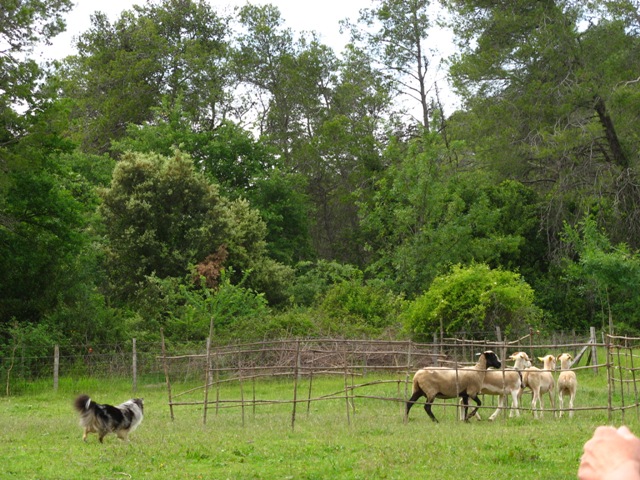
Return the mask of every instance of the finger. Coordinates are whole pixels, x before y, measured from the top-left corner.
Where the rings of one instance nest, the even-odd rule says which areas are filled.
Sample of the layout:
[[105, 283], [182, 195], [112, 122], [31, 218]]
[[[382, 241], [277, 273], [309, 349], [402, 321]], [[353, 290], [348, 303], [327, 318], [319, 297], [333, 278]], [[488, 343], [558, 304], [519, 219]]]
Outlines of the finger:
[[634, 439], [635, 435], [631, 432], [627, 426], [621, 426], [617, 431], [621, 436], [627, 439]]

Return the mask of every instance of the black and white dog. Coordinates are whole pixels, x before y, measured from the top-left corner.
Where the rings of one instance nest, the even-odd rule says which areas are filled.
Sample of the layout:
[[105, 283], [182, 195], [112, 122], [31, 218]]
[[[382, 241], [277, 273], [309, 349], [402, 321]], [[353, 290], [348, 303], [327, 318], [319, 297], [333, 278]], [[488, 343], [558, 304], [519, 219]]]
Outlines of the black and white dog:
[[99, 441], [102, 443], [105, 436], [109, 433], [114, 433], [121, 439], [127, 441], [129, 433], [136, 429], [142, 421], [143, 417], [143, 399], [139, 398], [135, 398], [127, 401], [117, 406], [96, 403], [87, 395], [81, 395], [76, 398], [74, 404], [75, 408], [80, 412], [80, 425], [84, 428], [83, 437], [85, 442], [89, 433], [97, 433], [99, 437]]

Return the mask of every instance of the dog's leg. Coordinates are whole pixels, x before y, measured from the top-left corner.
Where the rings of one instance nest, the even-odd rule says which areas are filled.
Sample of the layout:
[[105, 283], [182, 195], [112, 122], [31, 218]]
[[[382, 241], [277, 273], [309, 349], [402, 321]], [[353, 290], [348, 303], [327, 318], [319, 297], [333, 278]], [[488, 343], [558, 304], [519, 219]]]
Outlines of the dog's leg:
[[89, 432], [88, 433], [88, 428], [85, 427], [83, 431], [83, 435], [82, 439], [85, 443], [87, 441], [87, 437]]
[[120, 430], [117, 434], [118, 437], [125, 442], [128, 442], [128, 431]]

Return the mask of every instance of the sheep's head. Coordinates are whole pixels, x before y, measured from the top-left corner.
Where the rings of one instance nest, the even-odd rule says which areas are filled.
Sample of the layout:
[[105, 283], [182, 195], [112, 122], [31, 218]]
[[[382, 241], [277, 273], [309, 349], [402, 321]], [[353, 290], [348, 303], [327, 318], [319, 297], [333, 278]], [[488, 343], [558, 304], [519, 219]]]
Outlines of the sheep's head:
[[546, 370], [555, 370], [556, 364], [556, 359], [553, 355], [549, 354], [543, 357], [538, 357], [538, 361], [539, 360], [543, 363], [545, 371]]
[[508, 357], [515, 362], [515, 367], [518, 369], [523, 369], [527, 368], [531, 366], [531, 362], [526, 352], [517, 352]]
[[484, 356], [487, 368], [493, 367], [495, 368], [499, 368], [501, 367], [501, 363], [499, 359], [495, 353], [492, 351], [488, 350], [479, 355]]
[[573, 358], [570, 353], [563, 353], [557, 357], [557, 361], [559, 361], [562, 367], [565, 368], [570, 368], [572, 364]]

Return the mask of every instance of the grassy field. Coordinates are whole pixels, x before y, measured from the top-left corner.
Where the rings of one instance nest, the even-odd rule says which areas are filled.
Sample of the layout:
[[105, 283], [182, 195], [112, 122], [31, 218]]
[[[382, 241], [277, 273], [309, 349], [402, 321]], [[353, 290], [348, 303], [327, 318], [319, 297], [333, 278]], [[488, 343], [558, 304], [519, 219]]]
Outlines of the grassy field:
[[[76, 414], [72, 409], [72, 401], [78, 393], [87, 393], [98, 402], [119, 403], [131, 397], [131, 386], [124, 382], [62, 379], [58, 392], [53, 392], [49, 383], [33, 386], [16, 396], [0, 398], [0, 479], [334, 479], [475, 478], [562, 479], [575, 478], [582, 447], [597, 425], [609, 423], [606, 410], [576, 412], [575, 417], [558, 419], [548, 412], [539, 420], [533, 420], [529, 411], [514, 419], [501, 417], [493, 423], [486, 421], [459, 422], [455, 418], [455, 409], [442, 406], [433, 408], [440, 424], [432, 424], [419, 403], [412, 409], [408, 423], [403, 423], [402, 404], [367, 398], [357, 398], [348, 423], [345, 399], [312, 403], [308, 412], [306, 403], [298, 405], [294, 430], [291, 425], [291, 404], [261, 406], [245, 409], [244, 420], [240, 408], [209, 410], [207, 425], [202, 424], [202, 406], [175, 406], [175, 420], [171, 422], [165, 386], [161, 383], [140, 383], [137, 394], [145, 398], [145, 420], [126, 444], [110, 434], [101, 445], [94, 434], [83, 444]], [[596, 376], [587, 371], [580, 371], [577, 407], [607, 404], [606, 370]], [[262, 381], [255, 386], [257, 398], [292, 399], [291, 380]], [[398, 388], [392, 384], [380, 384], [358, 390], [360, 395], [395, 396]], [[314, 380], [314, 393], [338, 391], [343, 385], [342, 378]], [[626, 411], [624, 422], [640, 434], [636, 410]], [[239, 392], [229, 385], [220, 398], [239, 398]], [[252, 398], [253, 388], [245, 384], [244, 398]], [[622, 424], [621, 412], [616, 412], [612, 424]], [[300, 386], [299, 399], [306, 398], [305, 383]], [[195, 392], [192, 399], [202, 400], [202, 392]], [[495, 397], [486, 397], [486, 404], [495, 404]], [[174, 393], [187, 388], [174, 385]], [[527, 407], [531, 398], [528, 394], [523, 400]], [[483, 410], [485, 419], [491, 411]]]

